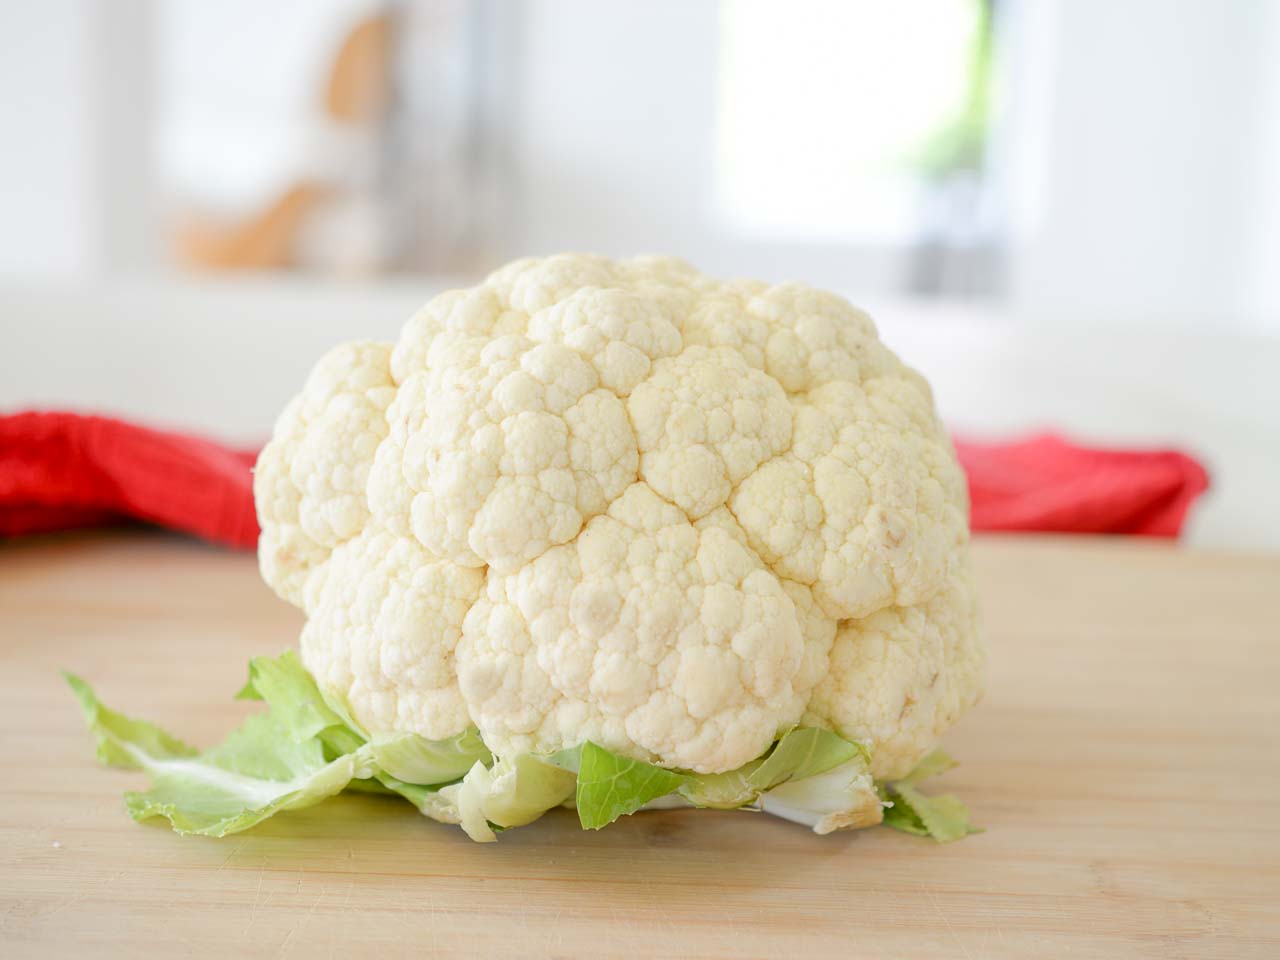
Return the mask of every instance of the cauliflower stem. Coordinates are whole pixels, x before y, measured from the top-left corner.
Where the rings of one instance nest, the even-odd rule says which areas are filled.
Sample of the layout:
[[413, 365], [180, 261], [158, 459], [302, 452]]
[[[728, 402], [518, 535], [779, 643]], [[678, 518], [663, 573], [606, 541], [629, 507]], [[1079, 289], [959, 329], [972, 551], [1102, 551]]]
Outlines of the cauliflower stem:
[[219, 837], [243, 831], [280, 812], [310, 806], [345, 790], [400, 795], [431, 819], [460, 826], [473, 841], [492, 842], [502, 830], [530, 823], [555, 806], [575, 807], [583, 829], [597, 829], [640, 810], [703, 807], [760, 811], [808, 826], [818, 833], [882, 823], [909, 833], [949, 842], [972, 832], [964, 805], [952, 795], [929, 797], [919, 791], [918, 781], [948, 770], [954, 762], [936, 750], [902, 781], [878, 784], [872, 779], [869, 750], [826, 729], [800, 726], [786, 732], [760, 757], [726, 773], [704, 774], [666, 768], [619, 755], [589, 741], [550, 755], [523, 754], [496, 759], [474, 729], [444, 741], [428, 741], [416, 734], [371, 736], [350, 719], [343, 705], [326, 698], [292, 650], [276, 658], [255, 657], [240, 698], [266, 701], [269, 711], [254, 715], [217, 747], [201, 752], [149, 723], [124, 716], [104, 706], [82, 678], [65, 674], [97, 742], [98, 758], [108, 765], [144, 770], [153, 780], [150, 790], [126, 794], [126, 809], [137, 821], [163, 816], [178, 833]]

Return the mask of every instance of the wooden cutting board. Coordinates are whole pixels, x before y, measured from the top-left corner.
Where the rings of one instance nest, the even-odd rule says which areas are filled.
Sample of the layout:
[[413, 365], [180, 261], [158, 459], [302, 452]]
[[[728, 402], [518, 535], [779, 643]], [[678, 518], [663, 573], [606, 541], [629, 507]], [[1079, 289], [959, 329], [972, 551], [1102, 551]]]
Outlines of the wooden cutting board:
[[1156, 545], [1097, 540], [983, 539], [976, 545], [992, 658], [987, 700], [947, 738], [963, 765], [940, 783], [964, 796], [986, 833], [946, 846], [881, 829], [822, 837], [758, 814], [680, 811], [637, 815], [598, 833], [581, 833], [572, 814], [559, 811], [486, 847], [420, 817], [405, 804], [369, 797], [341, 798], [224, 840], [178, 837], [162, 826], [137, 826], [123, 813], [119, 793], [142, 783], [138, 775], [98, 768], [76, 707], [55, 672], [64, 665], [91, 679], [107, 702], [153, 719], [196, 742], [212, 742], [252, 707], [232, 701], [250, 654], [276, 652], [292, 644], [301, 620], [260, 585], [253, 560], [152, 533], [103, 533], [0, 546], [0, 736], [5, 784], [0, 793], [0, 956], [525, 957], [1279, 957], [1280, 930], [1280, 558], [1187, 553]]

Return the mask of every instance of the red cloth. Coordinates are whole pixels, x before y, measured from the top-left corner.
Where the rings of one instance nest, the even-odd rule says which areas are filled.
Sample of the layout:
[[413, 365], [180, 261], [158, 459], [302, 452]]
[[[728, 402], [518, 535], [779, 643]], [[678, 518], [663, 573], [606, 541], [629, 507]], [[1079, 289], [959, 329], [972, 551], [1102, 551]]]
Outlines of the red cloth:
[[[250, 470], [257, 452], [233, 449], [197, 437], [154, 430], [108, 418], [62, 413], [26, 413], [0, 417], [0, 536], [77, 528], [134, 518], [237, 548], [254, 548], [257, 537]], [[1192, 457], [1173, 451], [1120, 451], [1078, 447], [1050, 434], [1012, 443], [957, 443], [957, 452], [968, 475], [972, 501], [972, 528], [977, 530], [1111, 533], [1177, 537], [1191, 503], [1209, 486], [1206, 472]]]
[[1054, 435], [1046, 434], [1011, 443], [956, 442], [957, 453], [968, 478], [971, 500], [971, 528], [976, 531], [1028, 531], [1126, 534], [1177, 538], [1191, 504], [1210, 486], [1205, 468], [1191, 456], [1175, 451], [1130, 451], [1077, 447]]
[[103, 417], [33, 412], [0, 417], [0, 536], [67, 529], [131, 519], [141, 520], [229, 546], [250, 549], [256, 546], [258, 529], [253, 502], [251, 471], [257, 451], [231, 449], [201, 438], [159, 431]]

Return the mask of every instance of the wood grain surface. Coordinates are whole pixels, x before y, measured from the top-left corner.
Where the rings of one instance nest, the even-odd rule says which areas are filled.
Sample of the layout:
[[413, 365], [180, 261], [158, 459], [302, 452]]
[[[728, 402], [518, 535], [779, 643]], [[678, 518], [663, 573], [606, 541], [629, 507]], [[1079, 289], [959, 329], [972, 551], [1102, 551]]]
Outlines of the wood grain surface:
[[120, 793], [143, 782], [139, 775], [97, 767], [77, 710], [55, 671], [64, 665], [91, 680], [108, 703], [154, 720], [199, 743], [212, 742], [253, 707], [233, 701], [249, 656], [291, 646], [301, 619], [260, 584], [253, 559], [146, 532], [114, 532], [0, 545], [0, 761], [0, 956], [523, 957], [1280, 957], [1280, 558], [1186, 553], [1164, 546], [1096, 540], [981, 539], [976, 547], [992, 660], [987, 699], [947, 737], [962, 765], [939, 783], [963, 795], [986, 833], [946, 846], [881, 829], [819, 837], [793, 825], [750, 813], [682, 811], [636, 815], [598, 833], [581, 833], [572, 814], [558, 811], [487, 846], [473, 845], [459, 830], [427, 822], [402, 802], [346, 796], [224, 840], [178, 837], [164, 827], [135, 825], [122, 810]]

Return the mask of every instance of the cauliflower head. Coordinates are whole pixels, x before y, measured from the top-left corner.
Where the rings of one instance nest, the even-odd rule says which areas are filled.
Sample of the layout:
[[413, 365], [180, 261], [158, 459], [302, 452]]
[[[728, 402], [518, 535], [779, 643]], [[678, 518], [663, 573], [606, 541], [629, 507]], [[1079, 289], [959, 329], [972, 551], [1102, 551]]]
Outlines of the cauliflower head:
[[876, 778], [903, 777], [980, 693], [982, 655], [968, 558], [966, 486], [924, 380], [881, 343], [871, 318], [839, 297], [801, 285], [714, 280], [675, 259], [564, 255], [513, 262], [474, 287], [438, 295], [407, 323], [397, 343], [344, 343], [322, 358], [280, 418], [255, 470], [262, 575], [277, 594], [306, 611], [300, 654], [319, 684], [370, 733], [405, 732], [440, 741], [475, 727], [496, 756], [548, 753], [590, 742], [635, 760], [702, 773], [729, 771], [761, 755], [781, 733], [803, 721], [868, 745]]

